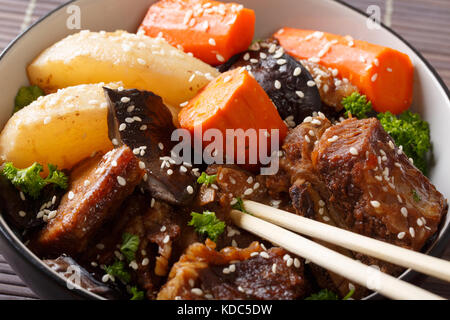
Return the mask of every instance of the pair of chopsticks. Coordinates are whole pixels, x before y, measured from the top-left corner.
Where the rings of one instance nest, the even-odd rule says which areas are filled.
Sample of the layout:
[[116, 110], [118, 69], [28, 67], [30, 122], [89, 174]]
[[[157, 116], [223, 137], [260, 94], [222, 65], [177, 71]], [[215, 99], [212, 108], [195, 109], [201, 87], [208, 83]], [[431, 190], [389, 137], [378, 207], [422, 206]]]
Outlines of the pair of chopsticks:
[[392, 299], [408, 299], [417, 300], [444, 299], [439, 296], [404, 281], [398, 279], [325, 247], [288, 230], [287, 229], [355, 251], [407, 268], [410, 268], [428, 275], [450, 282], [450, 262], [396, 246], [307, 218], [252, 201], [244, 200], [245, 209], [250, 215], [237, 210], [231, 210], [231, 217], [236, 225], [318, 265], [372, 290], [376, 291], [385, 296]]

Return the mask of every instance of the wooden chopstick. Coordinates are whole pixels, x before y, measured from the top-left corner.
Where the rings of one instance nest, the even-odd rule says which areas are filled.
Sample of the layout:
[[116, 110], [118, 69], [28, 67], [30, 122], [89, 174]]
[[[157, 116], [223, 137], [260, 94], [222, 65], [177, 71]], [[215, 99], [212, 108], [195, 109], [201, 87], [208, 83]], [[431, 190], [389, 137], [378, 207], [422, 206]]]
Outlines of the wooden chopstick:
[[442, 300], [443, 298], [420, 288], [391, 276], [334, 251], [292, 232], [263, 220], [237, 210], [231, 210], [230, 215], [236, 225], [248, 231], [308, 260], [367, 288], [377, 291], [383, 295], [392, 299], [425, 300]]
[[410, 268], [425, 274], [450, 282], [450, 262], [445, 260], [440, 259], [374, 239], [352, 232], [310, 219], [306, 218], [278, 209], [252, 201], [245, 200], [244, 205], [246, 210], [253, 215], [262, 219], [273, 223], [293, 231], [343, 247], [353, 251], [359, 252], [406, 268]]

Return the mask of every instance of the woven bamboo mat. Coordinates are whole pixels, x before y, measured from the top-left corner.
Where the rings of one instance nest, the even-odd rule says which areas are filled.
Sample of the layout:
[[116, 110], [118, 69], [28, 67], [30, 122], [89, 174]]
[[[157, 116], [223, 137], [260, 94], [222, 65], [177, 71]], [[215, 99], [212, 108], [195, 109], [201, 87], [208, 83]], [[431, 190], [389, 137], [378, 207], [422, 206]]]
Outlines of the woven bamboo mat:
[[[377, 5], [381, 10], [381, 18], [383, 22], [390, 26], [420, 51], [436, 69], [446, 84], [450, 87], [450, 0], [345, 0], [350, 4], [365, 12], [370, 5]], [[39, 18], [66, 1], [64, 0], [0, 0], [0, 51], [24, 29]], [[0, 251], [0, 299], [36, 299], [37, 297], [14, 272], [2, 256]], [[450, 299], [450, 286], [438, 280], [430, 278], [425, 281], [422, 287]], [[443, 257], [450, 260], [450, 246]]]

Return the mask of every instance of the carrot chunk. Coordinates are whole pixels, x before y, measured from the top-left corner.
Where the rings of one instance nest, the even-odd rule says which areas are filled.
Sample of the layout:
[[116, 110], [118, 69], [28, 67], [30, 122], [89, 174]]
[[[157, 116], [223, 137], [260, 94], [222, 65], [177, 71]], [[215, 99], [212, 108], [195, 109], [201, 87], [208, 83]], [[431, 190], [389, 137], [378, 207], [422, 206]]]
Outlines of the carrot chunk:
[[413, 66], [409, 57], [405, 54], [393, 49], [359, 40], [355, 40], [348, 36], [342, 36], [318, 31], [284, 28], [276, 32], [274, 36], [288, 53], [298, 59], [311, 59], [326, 67], [337, 69], [340, 77], [346, 78], [359, 89], [361, 93], [365, 94], [372, 103], [375, 110], [379, 112], [389, 111], [394, 114], [398, 114], [408, 109], [412, 101], [413, 83]]
[[[270, 155], [272, 136], [270, 136], [272, 129], [278, 130], [279, 139], [274, 141], [281, 142], [287, 134], [287, 127], [279, 115], [277, 109], [264, 90], [252, 76], [245, 69], [235, 69], [222, 74], [208, 85], [182, 109], [178, 116], [181, 127], [187, 129], [192, 133], [196, 130], [201, 129], [204, 135], [208, 129], [217, 129], [222, 133], [223, 153], [229, 160], [231, 155], [236, 160], [245, 154], [245, 163], [234, 162], [248, 169], [256, 169], [260, 163], [259, 150], [262, 142], [267, 143], [267, 151], [264, 155]], [[247, 132], [248, 129], [255, 129], [256, 139], [252, 141], [243, 136], [242, 131]], [[241, 134], [232, 135], [227, 129], [241, 130]], [[234, 149], [227, 149], [227, 144], [234, 140]], [[238, 139], [244, 138], [244, 146], [239, 147]], [[211, 143], [202, 139], [203, 148]], [[256, 164], [252, 159], [251, 154], [256, 155]], [[194, 135], [194, 139], [199, 138]], [[267, 131], [268, 135], [263, 132]]]
[[190, 52], [196, 57], [203, 61], [212, 65], [217, 65], [223, 63], [235, 54], [246, 50], [251, 43], [254, 34], [255, 16], [254, 11], [234, 3], [222, 3], [217, 1], [201, 0], [161, 0], [150, 7], [140, 27], [148, 36], [153, 37], [160, 35], [173, 46], [181, 46], [185, 52]]

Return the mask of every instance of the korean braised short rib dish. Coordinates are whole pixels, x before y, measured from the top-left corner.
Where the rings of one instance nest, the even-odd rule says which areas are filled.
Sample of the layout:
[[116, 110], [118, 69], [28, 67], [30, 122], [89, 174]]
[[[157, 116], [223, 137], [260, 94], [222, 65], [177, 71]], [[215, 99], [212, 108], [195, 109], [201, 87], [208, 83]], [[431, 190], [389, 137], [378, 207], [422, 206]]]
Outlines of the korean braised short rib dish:
[[[151, 6], [137, 33], [81, 31], [58, 42], [40, 54], [27, 68], [31, 86], [21, 88], [16, 97], [14, 113], [0, 134], [0, 211], [26, 245], [52, 269], [70, 281], [74, 266], [81, 274], [81, 287], [108, 299], [332, 299], [365, 298], [371, 291], [235, 226], [229, 214], [233, 208], [245, 212], [244, 198], [415, 251], [425, 250], [436, 234], [448, 208], [447, 201], [427, 177], [431, 143], [429, 125], [411, 110], [413, 66], [407, 55], [386, 47], [324, 32], [284, 28], [265, 40], [253, 40], [255, 12], [237, 4], [203, 0], [160, 0]], [[323, 245], [396, 277], [404, 271], [401, 267], [317, 240]], [[255, 130], [258, 136], [228, 148], [230, 130]], [[277, 170], [267, 175], [262, 170], [276, 163]], [[244, 162], [227, 160], [242, 157]]]

